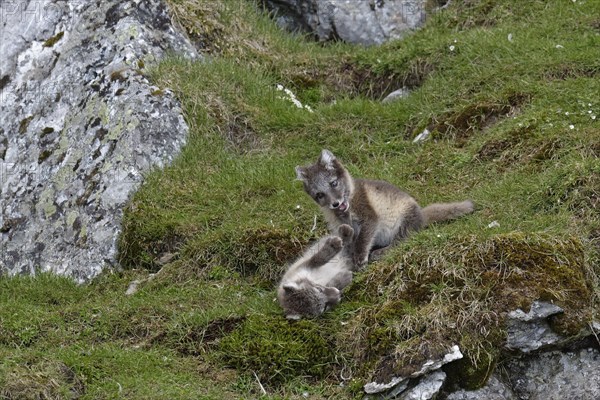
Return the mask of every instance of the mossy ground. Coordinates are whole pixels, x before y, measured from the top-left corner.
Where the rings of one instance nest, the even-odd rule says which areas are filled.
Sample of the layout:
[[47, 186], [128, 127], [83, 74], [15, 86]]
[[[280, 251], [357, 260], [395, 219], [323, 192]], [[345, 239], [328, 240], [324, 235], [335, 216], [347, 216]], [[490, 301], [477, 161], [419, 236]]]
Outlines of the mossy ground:
[[[114, 398], [145, 399], [182, 398], [232, 399], [261, 397], [260, 381], [270, 398], [348, 398], [357, 394], [366, 380], [414, 370], [423, 361], [457, 343], [468, 358], [450, 375], [466, 388], [481, 385], [501, 355], [505, 313], [539, 298], [555, 302], [566, 310], [552, 324], [565, 335], [575, 333], [593, 317], [598, 305], [600, 149], [599, 56], [599, 2], [534, 1], [516, 4], [511, 1], [454, 2], [408, 39], [366, 49], [342, 44], [318, 44], [280, 31], [248, 2], [170, 1], [175, 17], [210, 55], [204, 63], [171, 58], [152, 69], [152, 78], [159, 87], [172, 89], [181, 100], [190, 129], [189, 143], [171, 167], [151, 173], [127, 210], [120, 244], [123, 272], [107, 273], [88, 285], [78, 286], [65, 279], [44, 275], [33, 278], [0, 279], [0, 395], [4, 398]], [[324, 146], [334, 152], [356, 176], [384, 179], [404, 188], [422, 204], [471, 198], [477, 205], [477, 213], [454, 222], [432, 226], [408, 239], [356, 277], [339, 307], [316, 320], [287, 323], [274, 300], [274, 287], [286, 264], [311, 240], [326, 232], [317, 208], [294, 180], [294, 166], [312, 162]], [[409, 98], [383, 106], [378, 100], [402, 84], [413, 89]], [[293, 107], [275, 88], [278, 83], [292, 90], [314, 113]], [[158, 271], [133, 297], [124, 295], [130, 282]], [[433, 133], [430, 141], [413, 145], [412, 139], [426, 127]]]

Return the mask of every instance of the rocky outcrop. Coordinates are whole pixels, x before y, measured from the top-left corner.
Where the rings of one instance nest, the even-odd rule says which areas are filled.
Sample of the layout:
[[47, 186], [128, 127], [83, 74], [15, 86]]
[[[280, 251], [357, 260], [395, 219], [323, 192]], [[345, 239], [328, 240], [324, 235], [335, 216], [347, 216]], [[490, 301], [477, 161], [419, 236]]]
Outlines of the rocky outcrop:
[[574, 351], [551, 351], [513, 360], [505, 365], [503, 374], [495, 373], [484, 388], [474, 391], [467, 391], [461, 390], [448, 395], [447, 400], [519, 400], [523, 399], [536, 400], [561, 400], [566, 399], [595, 400], [600, 398], [600, 352], [595, 348], [584, 348]]
[[555, 304], [535, 301], [530, 307], [530, 311], [526, 313], [520, 309], [510, 312], [508, 316], [507, 337], [506, 348], [513, 350], [518, 350], [524, 353], [528, 353], [557, 343], [564, 339], [552, 330], [548, 321], [549, 317], [562, 313], [564, 311]]
[[551, 330], [548, 318], [563, 312], [561, 308], [553, 304], [544, 302], [534, 302], [527, 314], [521, 310], [516, 310], [508, 314], [506, 348], [517, 353], [502, 366], [492, 374], [485, 387], [473, 391], [459, 390], [447, 396], [447, 400], [554, 400], [565, 399], [594, 400], [600, 398], [600, 341], [597, 337], [600, 333], [600, 325], [596, 323], [591, 325], [588, 331], [577, 337], [565, 338]]
[[557, 400], [564, 399], [595, 400], [600, 398], [600, 339], [600, 324], [596, 323], [590, 326], [589, 330], [576, 337], [566, 338], [552, 331], [548, 318], [563, 312], [561, 308], [551, 303], [535, 301], [527, 313], [521, 310], [516, 310], [508, 314], [506, 348], [510, 353], [502, 367], [493, 372], [483, 388], [470, 391], [455, 388], [462, 382], [448, 383], [445, 370], [450, 371], [456, 367], [453, 361], [461, 359], [462, 355], [457, 345], [443, 358], [426, 362], [419, 371], [405, 377], [395, 377], [384, 383], [371, 382], [365, 385], [365, 399], [399, 399], [496, 400]]
[[335, 0], [262, 0], [265, 7], [274, 12], [277, 23], [288, 30], [313, 34], [320, 41], [341, 40], [351, 43], [369, 45], [382, 43], [388, 40], [402, 38], [406, 33], [419, 27], [424, 23], [426, 14], [425, 9], [426, 0], [363, 0], [357, 1]]
[[161, 0], [84, 2], [46, 1], [1, 2], [0, 83], [1, 94], [0, 151], [0, 272], [12, 274], [29, 274], [39, 271], [51, 271], [85, 281], [114, 263], [123, 207], [132, 193], [139, 185], [145, 172], [170, 162], [185, 142], [187, 131], [180, 109], [171, 92], [152, 86], [144, 75], [146, 68], [170, 50], [188, 57], [197, 57], [195, 50], [186, 38], [173, 29], [166, 5]]
[[367, 395], [366, 399], [401, 399], [405, 400], [414, 399], [425, 400], [432, 399], [437, 394], [444, 383], [447, 375], [439, 368], [453, 361], [462, 359], [463, 355], [460, 351], [459, 347], [455, 345], [441, 358], [434, 360], [430, 360], [424, 363], [419, 370], [408, 376], [394, 377], [388, 382], [384, 383], [372, 382], [368, 383], [364, 386], [364, 390]]

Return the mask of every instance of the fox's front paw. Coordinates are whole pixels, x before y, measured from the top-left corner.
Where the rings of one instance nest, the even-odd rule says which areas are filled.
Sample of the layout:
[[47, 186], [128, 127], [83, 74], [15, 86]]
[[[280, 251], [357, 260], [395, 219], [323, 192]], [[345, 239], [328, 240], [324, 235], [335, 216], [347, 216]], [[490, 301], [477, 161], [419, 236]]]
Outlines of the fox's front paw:
[[338, 234], [341, 238], [343, 242], [344, 245], [346, 245], [352, 240], [354, 233], [354, 229], [349, 225], [345, 224], [338, 226]]
[[325, 243], [323, 250], [332, 255], [332, 256], [336, 254], [341, 250], [343, 246], [343, 242], [341, 238], [339, 237], [329, 237]]

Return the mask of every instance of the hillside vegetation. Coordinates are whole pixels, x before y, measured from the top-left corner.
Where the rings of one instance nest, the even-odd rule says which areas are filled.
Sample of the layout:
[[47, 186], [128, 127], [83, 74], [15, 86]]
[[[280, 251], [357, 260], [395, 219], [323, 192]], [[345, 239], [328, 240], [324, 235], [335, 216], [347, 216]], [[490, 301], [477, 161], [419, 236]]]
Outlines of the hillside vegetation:
[[[484, 0], [457, 2], [429, 18], [425, 27], [404, 40], [366, 48], [337, 43], [320, 44], [282, 31], [249, 1], [169, 0], [175, 18], [207, 55], [202, 62], [171, 57], [146, 72], [161, 90], [174, 90], [182, 104], [191, 131], [187, 146], [171, 166], [151, 173], [130, 203], [119, 242], [122, 271], [110, 271], [88, 285], [78, 286], [66, 279], [47, 275], [0, 280], [0, 397], [10, 399], [166, 399], [226, 399], [255, 398], [290, 399], [360, 398], [364, 383], [416, 370], [427, 358], [439, 356], [457, 343], [466, 357], [450, 376], [453, 384], [473, 389], [482, 385], [495, 365], [502, 364], [506, 313], [540, 299], [556, 302], [566, 313], [552, 321], [557, 332], [573, 336], [598, 316], [600, 229], [600, 1], [533, 0], [526, 2]], [[287, 264], [311, 241], [327, 232], [320, 212], [295, 179], [294, 167], [314, 162], [323, 147], [333, 151], [354, 176], [388, 180], [411, 194], [422, 204], [471, 198], [477, 205], [476, 213], [450, 223], [431, 226], [403, 242], [356, 277], [336, 309], [315, 320], [285, 321], [275, 299], [274, 289]], [[381, 98], [404, 85], [412, 91], [408, 98], [382, 105]], [[313, 111], [294, 106], [276, 86], [288, 88]], [[432, 133], [427, 141], [413, 144], [413, 139], [426, 128]], [[138, 293], [124, 294], [133, 280], [140, 280]]]

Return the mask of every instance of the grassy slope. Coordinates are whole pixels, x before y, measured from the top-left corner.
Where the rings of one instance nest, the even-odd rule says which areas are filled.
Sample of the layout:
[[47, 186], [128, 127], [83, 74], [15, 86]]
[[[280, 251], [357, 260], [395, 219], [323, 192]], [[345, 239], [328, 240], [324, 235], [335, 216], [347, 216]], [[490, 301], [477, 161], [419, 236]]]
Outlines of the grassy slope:
[[[597, 256], [600, 219], [598, 212], [600, 118], [599, 81], [600, 6], [598, 2], [533, 1], [513, 6], [511, 1], [481, 1], [453, 7], [429, 20], [428, 26], [404, 41], [368, 49], [342, 45], [317, 45], [283, 33], [244, 3], [218, 3], [171, 0], [178, 19], [212, 54], [207, 63], [191, 63], [174, 57], [150, 72], [157, 85], [173, 89], [182, 101], [191, 130], [189, 144], [171, 168], [153, 173], [132, 201], [121, 240], [121, 261], [128, 271], [106, 275], [82, 288], [57, 277], [0, 279], [0, 394], [9, 398], [256, 398], [260, 393], [257, 376], [273, 398], [301, 398], [306, 391], [314, 398], [351, 397], [367, 379], [413, 369], [425, 355], [435, 355], [457, 342], [468, 356], [461, 373], [447, 371], [465, 387], [483, 383], [490, 365], [502, 360], [496, 347], [502, 342], [504, 312], [539, 298], [555, 301], [568, 311], [553, 324], [564, 333], [574, 333], [589, 321], [599, 298]], [[324, 146], [335, 152], [356, 176], [386, 179], [405, 189], [423, 203], [471, 198], [479, 205], [476, 215], [421, 231], [359, 276], [346, 293], [342, 305], [319, 320], [287, 324], [273, 300], [273, 289], [285, 265], [310, 240], [325, 232], [317, 208], [294, 180], [293, 166], [312, 162]], [[386, 106], [377, 100], [403, 83], [414, 88], [410, 98]], [[316, 112], [296, 109], [274, 89], [278, 82], [291, 89]], [[124, 296], [129, 283], [161, 268], [166, 255], [171, 261], [133, 297]], [[411, 139], [427, 127], [433, 139], [416, 146]], [[352, 378], [340, 386], [340, 376]], [[317, 230], [310, 232], [316, 214]], [[498, 228], [486, 228], [495, 219]]]

